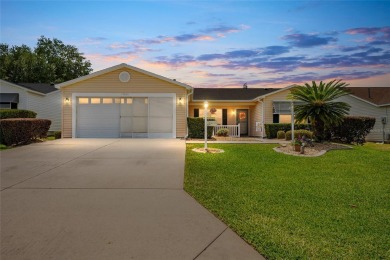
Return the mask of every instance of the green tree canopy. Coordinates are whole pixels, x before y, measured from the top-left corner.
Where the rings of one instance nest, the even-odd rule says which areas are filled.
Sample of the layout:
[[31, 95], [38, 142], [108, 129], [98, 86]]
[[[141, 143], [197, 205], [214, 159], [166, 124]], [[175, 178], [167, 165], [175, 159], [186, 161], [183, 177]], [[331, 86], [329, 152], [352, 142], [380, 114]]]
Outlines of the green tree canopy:
[[290, 90], [289, 98], [294, 100], [303, 101], [302, 105], [296, 105], [294, 110], [295, 114], [295, 120], [299, 122], [308, 119], [310, 119], [317, 140], [321, 141], [329, 139], [325, 131], [330, 126], [340, 124], [343, 120], [344, 116], [348, 114], [350, 107], [347, 103], [333, 101], [336, 99], [349, 93], [346, 89], [347, 84], [339, 80], [334, 80], [327, 83], [321, 81], [318, 85], [314, 80], [311, 85], [307, 83], [303, 85], [297, 85]]
[[44, 83], [59, 83], [89, 74], [92, 71], [91, 64], [75, 46], [70, 45], [66, 45], [61, 41], [55, 38], [52, 39], [42, 36], [38, 39], [36, 47], [33, 50], [29, 47], [25, 45], [8, 47], [8, 44], [0, 44], [0, 61], [1, 65], [0, 72], [0, 78], [15, 83], [21, 82]]

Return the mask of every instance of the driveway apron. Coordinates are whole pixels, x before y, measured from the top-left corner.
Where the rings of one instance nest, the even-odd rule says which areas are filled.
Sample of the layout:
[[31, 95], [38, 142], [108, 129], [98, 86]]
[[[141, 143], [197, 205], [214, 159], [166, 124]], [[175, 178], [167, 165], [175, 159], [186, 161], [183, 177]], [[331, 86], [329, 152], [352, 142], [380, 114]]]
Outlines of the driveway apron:
[[0, 152], [1, 174], [1, 259], [263, 259], [260, 255], [220, 221], [199, 204], [183, 190], [185, 154], [185, 142], [181, 140], [157, 139], [63, 139], [54, 141], [34, 144]]

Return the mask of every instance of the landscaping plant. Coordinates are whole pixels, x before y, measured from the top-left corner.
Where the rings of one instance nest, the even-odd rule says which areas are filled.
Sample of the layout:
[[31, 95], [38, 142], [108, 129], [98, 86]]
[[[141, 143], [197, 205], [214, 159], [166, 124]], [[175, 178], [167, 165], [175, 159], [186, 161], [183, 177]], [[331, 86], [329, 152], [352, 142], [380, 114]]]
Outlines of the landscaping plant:
[[229, 130], [225, 128], [222, 128], [218, 130], [216, 134], [218, 136], [224, 136], [224, 137], [228, 136]]
[[340, 125], [351, 106], [344, 102], [337, 102], [333, 100], [348, 94], [346, 87], [349, 85], [339, 80], [334, 80], [327, 83], [321, 81], [318, 85], [314, 80], [311, 85], [307, 83], [303, 85], [296, 85], [290, 90], [289, 99], [295, 100], [303, 102], [303, 104], [295, 105], [295, 120], [298, 122], [310, 119], [314, 132], [315, 138], [320, 142], [326, 140], [330, 140], [330, 135], [326, 130], [331, 126]]

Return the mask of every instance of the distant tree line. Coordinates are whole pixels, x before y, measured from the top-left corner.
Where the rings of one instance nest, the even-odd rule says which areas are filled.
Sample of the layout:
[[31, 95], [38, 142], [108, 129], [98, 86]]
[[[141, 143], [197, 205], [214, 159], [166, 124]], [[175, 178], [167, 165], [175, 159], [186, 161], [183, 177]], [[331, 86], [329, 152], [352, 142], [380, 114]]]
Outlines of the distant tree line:
[[66, 45], [61, 41], [55, 38], [52, 39], [41, 36], [37, 41], [36, 47], [32, 49], [26, 45], [16, 46], [12, 46], [2, 43], [0, 45], [0, 78], [7, 81], [15, 83], [27, 82], [34, 83], [59, 83], [80, 77], [88, 74], [92, 71], [91, 64], [75, 46], [70, 45]]

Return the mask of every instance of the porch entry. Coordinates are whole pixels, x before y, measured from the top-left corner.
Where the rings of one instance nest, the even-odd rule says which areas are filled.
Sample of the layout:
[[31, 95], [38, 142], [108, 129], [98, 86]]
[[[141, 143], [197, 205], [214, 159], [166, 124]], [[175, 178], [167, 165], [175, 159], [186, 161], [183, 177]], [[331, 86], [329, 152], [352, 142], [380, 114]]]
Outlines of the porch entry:
[[240, 135], [248, 135], [248, 109], [237, 109], [236, 112], [236, 121], [240, 126]]

